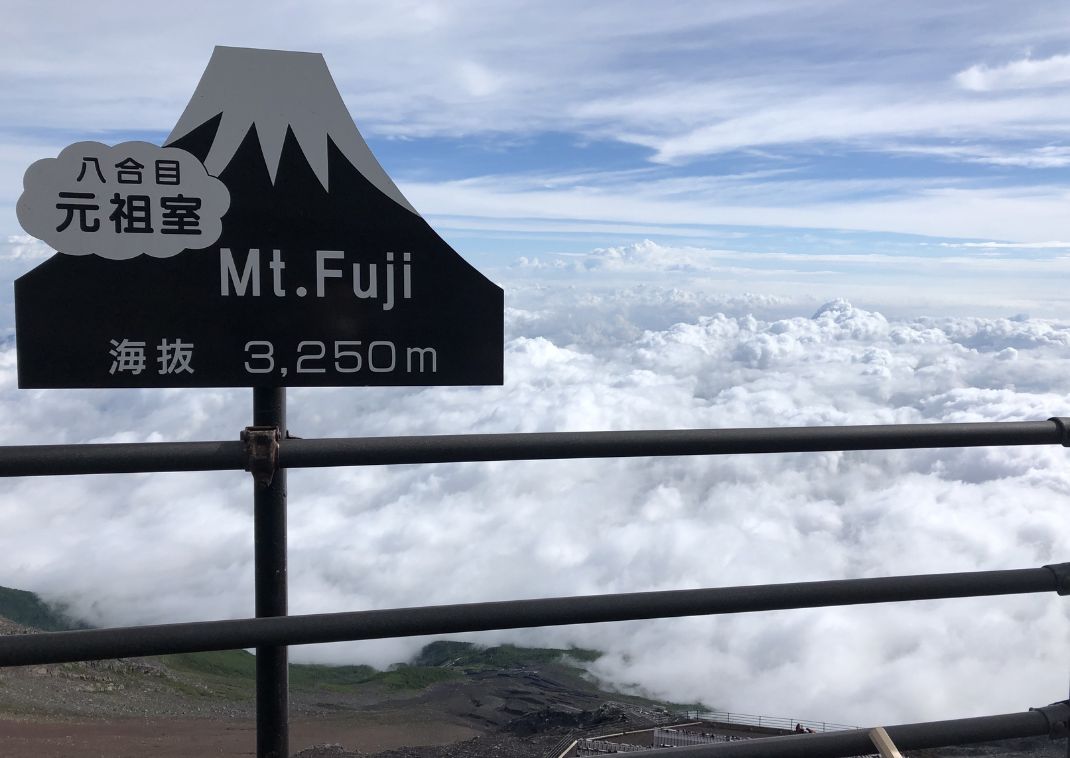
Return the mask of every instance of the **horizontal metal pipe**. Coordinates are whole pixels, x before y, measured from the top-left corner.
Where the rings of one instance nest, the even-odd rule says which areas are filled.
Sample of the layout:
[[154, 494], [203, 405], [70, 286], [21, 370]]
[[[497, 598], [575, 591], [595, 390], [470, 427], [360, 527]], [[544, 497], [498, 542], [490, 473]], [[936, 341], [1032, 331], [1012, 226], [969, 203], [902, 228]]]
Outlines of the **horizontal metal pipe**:
[[238, 441], [228, 442], [214, 441], [207, 442], [123, 443], [22, 446], [0, 446], [0, 476], [28, 476], [218, 470], [243, 470], [246, 462], [246, 453], [243, 444]]
[[[885, 729], [899, 750], [913, 750], [1007, 739], [1050, 735], [1057, 724], [1065, 724], [1070, 716], [1070, 706], [1063, 702], [1027, 712], [892, 726]], [[876, 750], [870, 738], [868, 729], [809, 734], [789, 735], [699, 746], [678, 747], [671, 750], [674, 758], [836, 758], [874, 754]]]
[[292, 439], [282, 442], [279, 459], [282, 467], [308, 467], [509, 460], [807, 452], [818, 451], [981, 446], [1064, 444], [1070, 419], [1045, 421], [814, 427], [750, 428], [695, 430], [448, 435], [335, 439]]
[[[285, 439], [280, 444], [279, 465], [285, 468], [477, 461], [732, 454], [958, 447], [994, 445], [1070, 445], [1070, 419], [1055, 418], [1044, 421], [852, 426], [598, 432], [536, 433], [317, 439]], [[0, 446], [0, 476], [20, 476], [244, 469], [247, 455], [240, 441], [197, 442]]]
[[945, 598], [1064, 591], [1070, 563], [1040, 568], [858, 579], [508, 601], [338, 613], [0, 636], [0, 666], [52, 663], [276, 645], [292, 645], [504, 629], [844, 605]]

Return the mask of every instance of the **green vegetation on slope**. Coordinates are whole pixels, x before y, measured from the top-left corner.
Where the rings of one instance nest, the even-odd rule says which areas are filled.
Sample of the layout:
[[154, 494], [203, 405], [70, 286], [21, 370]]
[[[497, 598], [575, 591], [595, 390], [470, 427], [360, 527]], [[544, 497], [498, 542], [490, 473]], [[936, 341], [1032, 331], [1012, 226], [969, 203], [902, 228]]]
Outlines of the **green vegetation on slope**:
[[251, 681], [255, 680], [255, 656], [243, 650], [174, 654], [161, 657], [161, 661], [173, 669], [190, 673], [236, 680], [247, 679]]
[[159, 660], [174, 672], [188, 676], [171, 680], [171, 685], [189, 695], [244, 700], [252, 699], [255, 695], [255, 656], [242, 650], [198, 653], [187, 653], [161, 656]]
[[[337, 666], [302, 664], [290, 664], [289, 671], [291, 689], [304, 691], [327, 690], [339, 692], [352, 691], [361, 686], [377, 685], [397, 690], [420, 690], [437, 683], [462, 676], [458, 669], [510, 669], [551, 665], [573, 666], [577, 663], [595, 661], [601, 654], [596, 651], [578, 648], [564, 649], [527, 648], [510, 645], [486, 647], [468, 642], [441, 640], [426, 645], [411, 663], [396, 663], [383, 672], [366, 665]], [[159, 657], [162, 663], [177, 673], [188, 675], [186, 683], [179, 681], [172, 683], [189, 694], [247, 699], [255, 694], [255, 656], [243, 650], [176, 654]], [[87, 627], [72, 621], [61, 612], [45, 604], [35, 593], [0, 586], [0, 615], [19, 624], [46, 631], [62, 631]]]
[[[377, 685], [397, 690], [420, 690], [437, 683], [463, 676], [458, 669], [511, 669], [554, 664], [567, 666], [572, 662], [588, 662], [597, 659], [601, 653], [591, 650], [526, 648], [509, 645], [483, 647], [472, 643], [452, 641], [435, 641], [424, 647], [411, 664], [399, 663], [382, 672], [366, 665], [342, 666], [290, 664], [290, 688], [304, 691], [327, 690], [338, 692], [353, 691], [360, 687]], [[205, 684], [206, 692], [233, 697], [251, 697], [255, 688], [255, 656], [243, 650], [201, 653], [190, 653], [164, 656], [160, 660], [174, 671], [195, 676]]]
[[34, 593], [0, 586], [0, 615], [16, 623], [45, 631], [64, 631], [74, 629], [85, 628], [84, 626], [73, 622], [63, 614], [49, 607]]
[[372, 681], [381, 674], [374, 667], [363, 665], [350, 665], [338, 666], [311, 664], [289, 664], [290, 687], [297, 690], [311, 690], [324, 689], [336, 691], [344, 691]]
[[[337, 692], [351, 691], [364, 685], [379, 685], [398, 690], [423, 689], [432, 684], [460, 676], [456, 671], [431, 667], [397, 664], [386, 671], [379, 671], [367, 665], [335, 666], [311, 664], [289, 664], [290, 688], [304, 691], [329, 690]], [[191, 653], [163, 656], [160, 660], [173, 671], [193, 675], [202, 680], [208, 689], [222, 695], [235, 696], [251, 696], [255, 687], [255, 656], [243, 650]]]

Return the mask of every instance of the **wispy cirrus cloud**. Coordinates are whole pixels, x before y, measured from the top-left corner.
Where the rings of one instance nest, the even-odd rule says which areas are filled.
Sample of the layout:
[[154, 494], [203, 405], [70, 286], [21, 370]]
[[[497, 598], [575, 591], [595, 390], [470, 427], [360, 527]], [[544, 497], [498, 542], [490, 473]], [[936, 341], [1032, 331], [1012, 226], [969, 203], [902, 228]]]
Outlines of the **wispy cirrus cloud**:
[[[354, 118], [395, 179], [421, 183], [420, 212], [433, 216], [455, 215], [467, 196], [496, 173], [500, 198], [484, 195], [485, 219], [559, 215], [561, 220], [618, 218], [657, 224], [733, 223], [855, 228], [1007, 239], [1065, 238], [1048, 201], [1065, 182], [1070, 156], [1061, 140], [1070, 128], [1070, 112], [1059, 91], [1010, 86], [1013, 82], [1059, 81], [1068, 55], [1020, 59], [1022, 48], [1059, 49], [1062, 7], [1046, 1], [1012, 9], [999, 2], [910, 3], [863, 11], [837, 0], [769, 1], [729, 5], [687, 2], [666, 10], [636, 3], [515, 2], [506, 7], [473, 0], [447, 5], [409, 1], [386, 8], [367, 3], [320, 2], [301, 12], [285, 2], [220, 8], [192, 0], [182, 17], [164, 19], [154, 9], [104, 2], [92, 11], [64, 9], [70, 28], [49, 26], [58, 3], [15, 1], [0, 32], [0, 68], [8, 133], [44, 134], [138, 131], [163, 135], [175, 124], [215, 43], [322, 51]], [[876, 210], [872, 190], [830, 200], [829, 193], [847, 189], [846, 176], [893, 181], [898, 177], [915, 188]], [[0, 166], [8, 197], [0, 187], [0, 221], [17, 233], [11, 208], [21, 172], [34, 156], [23, 146]], [[562, 169], [551, 185], [517, 193], [509, 186], [526, 180], [531, 167], [556, 160]], [[761, 175], [776, 168], [811, 184], [774, 183]], [[215, 21], [211, 33], [196, 20], [209, 12]], [[988, 166], [999, 169], [999, 176], [977, 175]], [[977, 60], [1012, 60], [1011, 64], [976, 64]], [[167, 35], [149, 34], [166, 24]]]
[[1047, 97], [1019, 96], [1010, 101], [1005, 99], [975, 100], [948, 97], [939, 91], [919, 96], [903, 87], [883, 91], [838, 89], [830, 94], [771, 102], [725, 118], [711, 118], [709, 123], [668, 135], [621, 135], [653, 148], [656, 161], [671, 162], [747, 148], [819, 143], [849, 143], [864, 144], [868, 141], [896, 136], [931, 139], [937, 137], [960, 139], [995, 133], [1004, 136], [1025, 133], [1065, 131], [1070, 121], [1063, 106]]
[[1064, 168], [1070, 165], [1070, 146], [1061, 144], [1022, 144], [1009, 140], [999, 144], [964, 144], [960, 143], [935, 145], [921, 141], [913, 143], [877, 143], [872, 149], [893, 154], [935, 157], [950, 162], [958, 161], [999, 166], [1038, 169]]
[[1052, 249], [1057, 250], [1070, 249], [1070, 242], [1053, 240], [1037, 242], [997, 242], [993, 241], [977, 242], [944, 242], [936, 243], [943, 247], [994, 249], [1030, 249], [1037, 250]]
[[976, 92], [988, 92], [1002, 90], [1030, 89], [1070, 84], [1070, 54], [1059, 54], [1047, 58], [1037, 59], [1027, 57], [999, 65], [976, 64], [957, 73], [954, 78], [955, 82], [964, 89]]
[[1065, 210], [1070, 199], [1070, 188], [1056, 183], [994, 187], [972, 180], [949, 178], [914, 178], [839, 180], [813, 178], [775, 181], [757, 178], [741, 180], [719, 177], [693, 177], [595, 183], [549, 182], [530, 176], [487, 176], [447, 182], [398, 182], [408, 198], [429, 216], [475, 217], [513, 219], [616, 221], [626, 225], [641, 219], [648, 223], [688, 225], [692, 224], [847, 229], [1000, 240], [1040, 241], [1070, 237], [1070, 219]]

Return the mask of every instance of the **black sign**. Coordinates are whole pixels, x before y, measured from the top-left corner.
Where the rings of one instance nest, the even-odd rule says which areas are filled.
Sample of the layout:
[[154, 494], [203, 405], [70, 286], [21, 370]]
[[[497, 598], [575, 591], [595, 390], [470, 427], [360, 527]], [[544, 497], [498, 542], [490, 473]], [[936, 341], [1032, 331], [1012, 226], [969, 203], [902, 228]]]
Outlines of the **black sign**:
[[218, 47], [191, 101], [166, 145], [79, 143], [29, 169], [17, 212], [24, 227], [61, 251], [15, 282], [19, 387], [134, 387], [502, 384], [503, 292], [461, 258], [411, 207], [369, 151], [353, 123], [320, 55]]

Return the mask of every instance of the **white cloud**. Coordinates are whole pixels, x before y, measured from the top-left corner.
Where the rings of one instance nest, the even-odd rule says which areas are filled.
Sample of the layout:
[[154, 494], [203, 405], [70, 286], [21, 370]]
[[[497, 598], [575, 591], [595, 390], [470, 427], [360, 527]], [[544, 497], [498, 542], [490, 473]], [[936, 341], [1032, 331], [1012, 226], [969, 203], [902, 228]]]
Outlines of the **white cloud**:
[[[48, 21], [57, 6], [49, 3], [18, 3], [0, 37], [0, 71], [4, 71], [5, 125], [15, 134], [66, 131], [90, 138], [96, 130], [170, 130], [192, 92], [215, 43], [323, 51], [351, 113], [369, 138], [497, 135], [507, 142], [550, 136], [597, 147], [577, 154], [575, 171], [539, 172], [550, 184], [522, 186], [530, 177], [484, 176], [466, 153], [447, 163], [450, 176], [480, 176], [469, 183], [426, 179], [405, 183], [422, 214], [645, 224], [773, 224], [1024, 240], [1067, 237], [1064, 186], [1049, 176], [1034, 186], [992, 189], [983, 178], [965, 184], [953, 176], [905, 182], [899, 192], [838, 180], [793, 183], [735, 168], [741, 154], [768, 170], [774, 151], [786, 170], [799, 170], [811, 157], [869, 150], [874, 155], [929, 152], [952, 161], [1039, 169], [1065, 166], [1066, 102], [1050, 93], [1012, 90], [964, 94], [948, 78], [980, 54], [1018, 56], [1026, 40], [1037, 48], [1058, 39], [1060, 12], [1047, 4], [1013, 12], [999, 3], [942, 4], [938, 11], [921, 3], [865, 13], [834, 3], [686, 4], [669, 10], [642, 5], [514, 3], [507, 8], [479, 3], [376, 6], [333, 2], [298, 10], [284, 4], [209, 6], [193, 2], [181, 17], [163, 20], [151, 6], [132, 12], [113, 2], [70, 17], [70, 29], [57, 30]], [[0, 154], [0, 172], [14, 198], [24, 167], [52, 149], [30, 153], [21, 148], [8, 160]], [[705, 166], [706, 177], [638, 176], [641, 168], [673, 175], [678, 166], [646, 162], [688, 163], [728, 153], [733, 164]], [[641, 145], [652, 152], [626, 151], [629, 160], [599, 172], [606, 140]], [[9, 215], [8, 234], [16, 229], [0, 190], [0, 222]], [[206, 12], [215, 20], [210, 34], [196, 19]], [[18, 28], [51, 32], [17, 34]], [[601, 173], [590, 185], [582, 176]], [[932, 26], [940, 35], [918, 34]]]
[[17, 261], [38, 261], [52, 255], [56, 252], [43, 242], [28, 235], [9, 235], [6, 247], [0, 255], [7, 259]]
[[398, 182], [403, 192], [425, 215], [514, 220], [525, 219], [529, 227], [544, 219], [552, 228], [566, 220], [677, 225], [721, 225], [862, 230], [966, 238], [985, 238], [1028, 242], [1070, 237], [1070, 218], [1064, 213], [1070, 191], [1060, 183], [1035, 183], [995, 188], [951, 179], [868, 181], [811, 180], [801, 181], [725, 181], [719, 178], [680, 179], [663, 182], [645, 180], [602, 185], [591, 183], [547, 187], [545, 182], [526, 176], [487, 176], [463, 180], [440, 182]]
[[[949, 267], [964, 269], [1003, 271], [1009, 267], [1020, 271], [1027, 263], [1011, 254], [992, 254], [976, 255], [962, 254], [942, 256], [924, 251], [929, 246], [954, 249], [1007, 250], [1065, 250], [1070, 244], [1056, 241], [1033, 243], [967, 242], [944, 242], [919, 245], [915, 254], [749, 252], [744, 250], [714, 249], [694, 246], [664, 245], [648, 239], [631, 244], [594, 249], [586, 254], [562, 253], [542, 259], [521, 257], [516, 263], [520, 268], [541, 269], [565, 269], [577, 273], [587, 271], [623, 272], [642, 274], [714, 272], [727, 269], [752, 268], [756, 273], [773, 265], [775, 270], [793, 270], [798, 273], [805, 269], [817, 268], [826, 272], [861, 262], [868, 268], [876, 266], [915, 271], [934, 268]], [[1063, 255], [1041, 255], [1030, 261], [1052, 272], [1064, 270], [1070, 263]]]
[[960, 138], [985, 132], [1018, 133], [1065, 130], [1066, 120], [1058, 99], [1018, 96], [1012, 100], [1000, 99], [981, 100], [951, 99], [944, 92], [921, 96], [897, 89], [883, 92], [861, 87], [858, 91], [836, 90], [826, 95], [782, 99], [724, 118], [710, 118], [711, 122], [667, 136], [632, 137], [656, 150], [655, 160], [671, 162], [751, 147], [821, 142], [840, 143], [892, 137]]
[[1030, 168], [1059, 168], [1070, 165], [1070, 147], [1049, 144], [1018, 147], [1011, 145], [915, 144], [879, 144], [874, 149], [899, 154], [932, 156], [954, 160], [998, 166]]
[[1042, 59], [1035, 59], [1028, 57], [997, 66], [990, 66], [986, 64], [976, 64], [957, 73], [954, 78], [959, 86], [970, 91], [979, 92], [1013, 89], [1039, 88], [1070, 83], [1070, 54], [1061, 54]]
[[[760, 19], [781, 12], [776, 3], [761, 2], [731, 8], [691, 3], [672, 12], [641, 5], [593, 4], [581, 8], [563, 2], [511, 3], [508, 7], [471, 0], [448, 4], [405, 2], [392, 4], [321, 2], [299, 9], [281, 2], [237, 3], [221, 8], [202, 0], [188, 3], [180, 16], [166, 15], [149, 6], [132, 11], [120, 3], [104, 3], [90, 13], [51, 3], [19, 3], [1, 34], [0, 65], [7, 88], [18, 96], [7, 100], [9, 123], [88, 128], [170, 128], [194, 87], [214, 44], [323, 52], [362, 129], [372, 121], [375, 131], [397, 134], [452, 134], [541, 127], [560, 121], [561, 109], [549, 107], [553, 102], [582, 101], [612, 82], [627, 81], [634, 67], [628, 54], [640, 49], [659, 51], [678, 34]], [[60, 29], [47, 22], [62, 6], [71, 24]], [[492, 83], [499, 87], [495, 100], [478, 96]], [[208, 15], [214, 19], [211, 31], [198, 20]], [[67, 51], [61, 58], [54, 54], [57, 46]], [[32, 30], [52, 28], [46, 36]], [[104, 101], [100, 92], [114, 93]]]
[[[512, 303], [525, 300], [524, 289], [545, 278], [554, 281], [560, 288], [582, 286], [588, 294], [578, 303], [571, 288], [558, 295], [542, 295], [572, 312], [577, 328], [610, 329], [609, 324], [598, 324], [598, 310], [588, 313], [588, 302], [623, 308], [635, 318], [640, 310], [663, 310], [664, 319], [693, 320], [716, 309], [759, 308], [767, 317], [785, 304], [812, 309], [848, 290], [855, 300], [897, 316], [931, 312], [1004, 315], [1023, 312], [1060, 318], [1066, 311], [1066, 297], [1059, 284], [1070, 271], [1070, 260], [1061, 247], [1047, 244], [1019, 249], [1014, 244], [974, 247], [969, 243], [921, 244], [896, 253], [788, 252], [672, 245], [645, 240], [637, 243], [595, 249], [585, 254], [548, 254], [520, 258], [505, 278]], [[657, 328], [666, 328], [672, 321], [658, 320]], [[754, 297], [769, 298], [759, 304]]]
[[1058, 250], [1070, 248], [1070, 243], [1056, 240], [1035, 242], [1021, 242], [1017, 243], [988, 241], [984, 242], [960, 242], [952, 243], [946, 242], [936, 243], [941, 247], [964, 248], [999, 249]]
[[[693, 247], [663, 246], [648, 239], [629, 245], [594, 249], [590, 254], [579, 256], [570, 256], [574, 268], [592, 270], [623, 271], [640, 273], [659, 272], [692, 272], [717, 267], [718, 261], [727, 257], [736, 258], [738, 253]], [[561, 258], [556, 258], [550, 265], [565, 263]]]
[[[688, 3], [664, 10], [639, 3], [511, 3], [508, 7], [480, 2], [375, 4], [320, 2], [299, 10], [282, 3], [187, 4], [184, 15], [163, 17], [151, 6], [132, 12], [121, 4], [103, 3], [90, 12], [64, 10], [71, 24], [61, 30], [48, 23], [56, 3], [17, 3], [0, 35], [0, 71], [4, 71], [7, 125], [72, 129], [170, 129], [192, 91], [214, 44], [323, 52], [357, 121], [368, 135], [435, 136], [496, 132], [525, 135], [547, 131], [615, 136], [655, 146], [665, 161], [738, 146], [886, 134], [890, 130], [988, 134], [1008, 128], [1065, 127], [1065, 107], [1056, 102], [1025, 98], [1007, 104], [948, 99], [948, 76], [980, 52], [1020, 50], [1023, 36], [1036, 45], [1059, 39], [1060, 11], [1046, 4], [1018, 13], [998, 3], [943, 4], [938, 11], [919, 2], [877, 12], [826, 2], [720, 4]], [[1045, 71], [1064, 65], [1065, 55], [1017, 62], [998, 68], [975, 67], [983, 79], [1022, 67]], [[211, 31], [197, 21], [207, 13], [214, 19]], [[940, 34], [918, 34], [931, 26]]]
[[[1032, 566], [1065, 559], [1070, 552], [1058, 509], [1070, 490], [1062, 448], [984, 448], [976, 449], [460, 464], [290, 472], [290, 606], [295, 613], [578, 594]], [[505, 386], [498, 388], [307, 389], [290, 391], [290, 429], [303, 436], [757, 426], [1035, 419], [1065, 414], [1070, 324], [1042, 319], [961, 317], [893, 318], [838, 299], [816, 309], [761, 295], [721, 299], [692, 289], [592, 290], [579, 278], [569, 294], [533, 282], [510, 298]], [[1048, 595], [488, 633], [479, 639], [594, 647], [608, 652], [594, 670], [611, 683], [633, 683], [660, 696], [747, 711], [856, 723], [936, 718], [1020, 709], [1055, 699], [1065, 688], [1059, 645], [1011, 645], [1008, 639], [1060, 640], [1069, 619], [1061, 601]], [[0, 583], [40, 590], [97, 623], [142, 623], [252, 614], [251, 486], [245, 473], [7, 479], [0, 483], [0, 509], [8, 526], [0, 536]], [[17, 391], [12, 350], [0, 352], [0, 403], [5, 444], [60, 441], [231, 438], [248, 421], [249, 391]], [[390, 663], [415, 651], [422, 639], [293, 649], [295, 659]]]
[[499, 92], [506, 84], [500, 76], [485, 66], [473, 61], [462, 61], [457, 65], [458, 77], [463, 87], [472, 97], [485, 98]]

